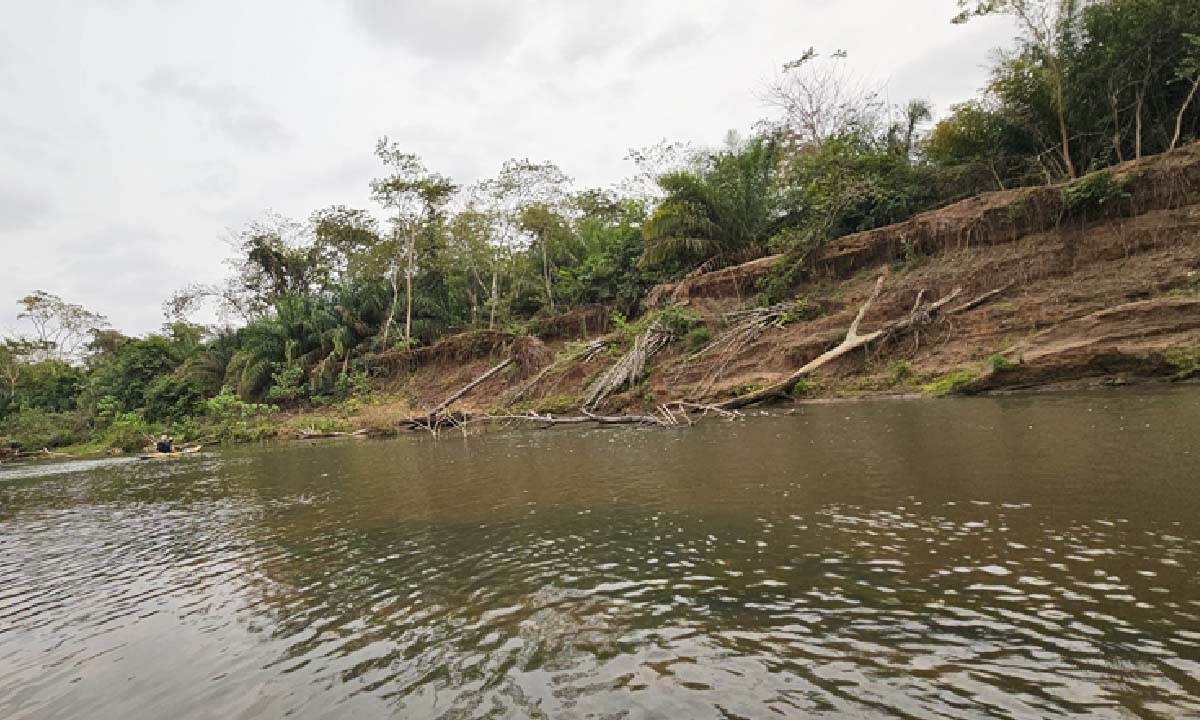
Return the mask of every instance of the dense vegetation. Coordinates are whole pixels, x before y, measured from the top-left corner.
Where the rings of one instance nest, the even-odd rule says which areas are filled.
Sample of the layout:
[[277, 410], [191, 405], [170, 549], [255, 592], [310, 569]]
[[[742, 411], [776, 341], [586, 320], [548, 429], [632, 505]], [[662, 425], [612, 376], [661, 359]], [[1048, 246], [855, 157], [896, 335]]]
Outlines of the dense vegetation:
[[[476, 327], [528, 332], [532, 323], [590, 304], [633, 318], [648, 288], [660, 281], [781, 251], [800, 263], [810, 249], [831, 238], [904, 220], [921, 211], [987, 190], [1061, 181], [1114, 163], [1172, 149], [1200, 133], [1200, 4], [1166, 0], [964, 0], [958, 22], [993, 13], [1012, 16], [1021, 32], [1013, 47], [997, 55], [987, 87], [931, 126], [934, 111], [921, 99], [890, 107], [882, 90], [851, 75], [844, 54], [822, 55], [811, 49], [786, 67], [765, 92], [776, 111], [744, 137], [731, 133], [720, 148], [699, 150], [668, 143], [630, 153], [639, 173], [614, 189], [578, 189], [555, 164], [509, 160], [494, 177], [466, 186], [428, 169], [422, 161], [384, 137], [375, 148], [384, 171], [369, 187], [373, 210], [330, 206], [301, 221], [272, 216], [242, 229], [226, 284], [185, 288], [164, 305], [168, 322], [161, 332], [135, 339], [108, 328], [105, 318], [40, 290], [20, 300], [30, 332], [0, 344], [0, 434], [22, 450], [87, 443], [89, 448], [137, 449], [162, 428], [183, 436], [257, 437], [273, 408], [347, 402], [368, 391], [376, 358]], [[229, 322], [222, 328], [201, 327], [187, 321], [203, 303], [216, 303]], [[764, 299], [792, 292], [786, 272], [763, 288]]]

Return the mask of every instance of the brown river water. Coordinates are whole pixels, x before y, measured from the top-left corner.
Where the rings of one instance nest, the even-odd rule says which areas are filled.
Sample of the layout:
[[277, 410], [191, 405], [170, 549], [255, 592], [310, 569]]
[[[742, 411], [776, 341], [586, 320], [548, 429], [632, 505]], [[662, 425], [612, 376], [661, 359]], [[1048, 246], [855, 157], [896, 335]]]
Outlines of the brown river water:
[[733, 423], [709, 420], [692, 429], [512, 430], [466, 440], [453, 436], [228, 448], [164, 463], [116, 459], [0, 468], [0, 719], [250, 718], [1198, 718], [1200, 710], [1200, 387], [1180, 387], [1019, 397], [826, 405]]

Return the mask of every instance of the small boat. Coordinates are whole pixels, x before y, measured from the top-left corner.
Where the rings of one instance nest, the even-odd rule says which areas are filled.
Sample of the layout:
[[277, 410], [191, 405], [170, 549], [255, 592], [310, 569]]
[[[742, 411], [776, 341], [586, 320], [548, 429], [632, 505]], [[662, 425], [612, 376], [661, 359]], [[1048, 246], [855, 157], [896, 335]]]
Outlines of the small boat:
[[152, 460], [173, 458], [177, 458], [189, 454], [198, 452], [203, 448], [202, 444], [197, 446], [185, 447], [169, 453], [163, 453], [157, 452], [140, 455], [137, 459], [144, 460]]

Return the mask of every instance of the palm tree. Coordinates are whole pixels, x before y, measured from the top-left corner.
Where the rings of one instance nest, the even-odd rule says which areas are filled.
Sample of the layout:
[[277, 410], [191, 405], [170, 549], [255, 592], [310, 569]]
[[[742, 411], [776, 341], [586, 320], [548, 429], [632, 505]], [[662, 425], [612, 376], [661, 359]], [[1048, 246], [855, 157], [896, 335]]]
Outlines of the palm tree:
[[783, 218], [778, 211], [774, 182], [779, 152], [777, 141], [770, 137], [759, 137], [743, 143], [732, 143], [729, 149], [710, 156], [707, 166], [698, 172], [679, 171], [666, 174], [658, 180], [667, 196], [642, 227], [647, 246], [640, 262], [644, 268], [668, 264], [722, 264], [750, 259], [764, 252], [766, 240], [778, 230]]

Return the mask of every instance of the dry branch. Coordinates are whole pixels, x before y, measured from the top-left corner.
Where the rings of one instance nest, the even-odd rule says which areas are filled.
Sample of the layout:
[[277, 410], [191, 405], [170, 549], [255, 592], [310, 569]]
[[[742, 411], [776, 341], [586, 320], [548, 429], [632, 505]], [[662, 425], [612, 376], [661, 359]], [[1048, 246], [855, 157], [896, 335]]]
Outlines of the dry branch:
[[602, 416], [589, 413], [580, 416], [560, 417], [531, 413], [527, 415], [497, 415], [483, 416], [469, 420], [470, 423], [485, 422], [531, 422], [548, 426], [557, 425], [572, 425], [594, 423], [600, 425], [638, 425], [659, 426], [665, 424], [660, 418], [653, 416]]
[[368, 433], [367, 429], [363, 429], [352, 432], [321, 432], [311, 427], [307, 429], [299, 432], [299, 439], [305, 440], [326, 439], [350, 437], [365, 437]]
[[625, 387], [635, 385], [644, 375], [646, 362], [669, 344], [673, 338], [672, 333], [663, 329], [657, 321], [644, 332], [635, 338], [633, 348], [597, 379], [587, 390], [583, 404], [584, 409], [594, 409], [612, 394]]
[[455, 402], [462, 398], [472, 390], [512, 363], [512, 359], [510, 358], [495, 366], [453, 394], [448, 398], [426, 414], [426, 418], [432, 419]]
[[546, 367], [511, 393], [504, 404], [510, 406], [520, 401], [550, 374], [564, 370], [572, 364], [589, 362], [606, 349], [612, 341], [607, 337], [597, 339], [590, 342], [577, 351], [569, 354]]
[[[877, 299], [883, 287], [884, 276], [877, 280], [873, 293], [860, 308], [842, 342], [808, 363], [782, 381], [761, 390], [720, 403], [714, 407], [726, 410], [734, 410], [785, 396], [796, 383], [826, 364], [874, 341], [906, 333], [928, 324], [947, 305], [962, 294], [961, 288], [932, 303], [922, 304], [924, 290], [920, 293], [912, 310], [907, 317], [887, 323], [874, 332], [859, 335], [859, 328], [867, 312]], [[1007, 287], [991, 291], [953, 310], [948, 314], [957, 314], [975, 308], [1002, 293]]]

